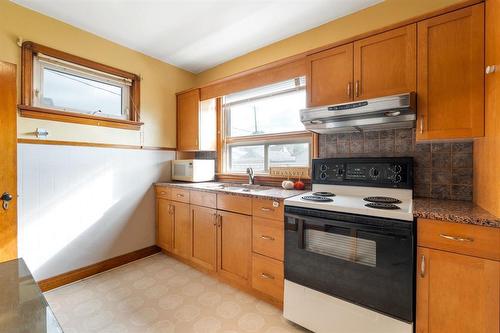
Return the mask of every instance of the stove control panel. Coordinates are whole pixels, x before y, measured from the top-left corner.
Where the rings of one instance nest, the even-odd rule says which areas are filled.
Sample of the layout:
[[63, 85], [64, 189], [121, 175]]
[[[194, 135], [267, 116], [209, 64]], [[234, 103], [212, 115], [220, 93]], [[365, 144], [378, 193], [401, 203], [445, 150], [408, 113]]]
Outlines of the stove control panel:
[[315, 183], [345, 185], [374, 186], [381, 187], [404, 188], [412, 188], [413, 184], [413, 159], [410, 157], [401, 157], [387, 158], [341, 158], [319, 159], [313, 160], [312, 177], [312, 182]]

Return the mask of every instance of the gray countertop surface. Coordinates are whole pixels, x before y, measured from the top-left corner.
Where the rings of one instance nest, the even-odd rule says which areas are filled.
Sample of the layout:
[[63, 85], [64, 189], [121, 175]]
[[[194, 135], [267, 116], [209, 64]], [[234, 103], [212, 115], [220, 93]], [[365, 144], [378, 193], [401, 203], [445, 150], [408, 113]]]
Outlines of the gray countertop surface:
[[62, 330], [55, 318], [53, 313], [27, 267], [23, 259], [16, 259], [0, 263], [0, 332], [19, 333], [62, 333]]

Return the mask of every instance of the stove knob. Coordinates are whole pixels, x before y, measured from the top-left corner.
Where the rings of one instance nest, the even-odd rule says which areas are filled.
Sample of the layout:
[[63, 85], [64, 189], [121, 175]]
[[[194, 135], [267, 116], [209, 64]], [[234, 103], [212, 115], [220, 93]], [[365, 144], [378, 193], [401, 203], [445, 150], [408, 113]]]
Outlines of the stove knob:
[[328, 167], [326, 164], [322, 164], [320, 167], [320, 171], [323, 172], [327, 171]]
[[393, 172], [398, 174], [399, 173], [403, 170], [402, 169], [401, 165], [396, 164], [395, 166], [394, 164], [393, 171]]
[[328, 176], [325, 172], [322, 172], [320, 175], [320, 179], [322, 180], [326, 180]]
[[398, 183], [400, 183], [402, 179], [401, 175], [398, 174], [394, 176], [393, 181], [393, 182], [397, 184]]
[[380, 173], [381, 172], [377, 169], [373, 167], [369, 170], [369, 175], [371, 178], [376, 179], [379, 177]]

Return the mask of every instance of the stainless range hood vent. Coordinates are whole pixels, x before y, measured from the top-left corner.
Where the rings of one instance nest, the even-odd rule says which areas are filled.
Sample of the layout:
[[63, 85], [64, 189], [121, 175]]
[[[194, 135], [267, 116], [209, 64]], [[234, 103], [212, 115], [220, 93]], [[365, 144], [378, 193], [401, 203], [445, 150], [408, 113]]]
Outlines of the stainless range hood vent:
[[304, 109], [300, 111], [301, 120], [307, 130], [322, 134], [355, 132], [367, 130], [378, 130], [390, 128], [414, 128], [416, 121], [416, 93], [409, 93], [347, 103], [318, 107]]

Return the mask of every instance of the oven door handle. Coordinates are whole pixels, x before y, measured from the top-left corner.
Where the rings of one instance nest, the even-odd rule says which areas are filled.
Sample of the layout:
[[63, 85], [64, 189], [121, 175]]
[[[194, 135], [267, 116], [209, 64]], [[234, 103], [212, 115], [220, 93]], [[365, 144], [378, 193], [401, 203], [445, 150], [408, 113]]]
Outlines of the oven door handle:
[[298, 248], [300, 249], [304, 249], [304, 220], [300, 219], [297, 219], [298, 228], [297, 233], [298, 231]]

